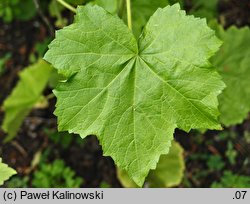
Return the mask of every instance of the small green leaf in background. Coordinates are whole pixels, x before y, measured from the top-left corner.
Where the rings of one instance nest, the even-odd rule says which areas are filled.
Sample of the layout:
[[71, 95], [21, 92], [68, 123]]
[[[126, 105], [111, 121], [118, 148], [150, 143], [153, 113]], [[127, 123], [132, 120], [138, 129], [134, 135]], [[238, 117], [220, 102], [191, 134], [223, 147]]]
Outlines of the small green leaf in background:
[[111, 156], [120, 168], [126, 170], [131, 178], [141, 187], [150, 169], [155, 169], [161, 154], [167, 154], [173, 138], [173, 133], [176, 127], [186, 131], [197, 128], [222, 129], [217, 119], [219, 114], [217, 96], [225, 86], [220, 77], [208, 60], [218, 49], [221, 43], [216, 37], [214, 32], [207, 26], [206, 21], [192, 16], [187, 16], [185, 12], [180, 10], [180, 6], [177, 4], [173, 6], [168, 6], [163, 9], [158, 9], [148, 22], [138, 42], [130, 30], [116, 15], [112, 15], [99, 6], [79, 6], [77, 12], [74, 23], [57, 32], [56, 37], [49, 46], [49, 50], [44, 58], [53, 65], [59, 72], [69, 79], [59, 84], [54, 92], [57, 98], [57, 102], [55, 114], [58, 118], [58, 127], [60, 131], [67, 131], [78, 134], [83, 138], [89, 135], [96, 135], [100, 141], [105, 155]]
[[49, 44], [52, 40], [52, 39], [48, 37], [48, 38], [45, 39], [41, 42], [37, 42], [35, 45], [35, 51], [37, 54], [39, 58], [43, 57], [43, 56], [46, 52], [48, 50], [48, 46]]
[[250, 132], [248, 131], [244, 131], [244, 138], [246, 142], [250, 144]]
[[213, 188], [249, 188], [250, 186], [250, 176], [247, 176], [235, 174], [233, 172], [229, 171], [224, 171], [224, 172], [219, 182], [213, 182], [211, 186]]
[[72, 135], [67, 132], [60, 132], [49, 130], [45, 130], [46, 133], [51, 141], [53, 141], [53, 143], [58, 144], [64, 148], [65, 149], [67, 149], [71, 144], [73, 139], [73, 135]]
[[[169, 152], [167, 155], [163, 155], [161, 156], [159, 161], [155, 170], [151, 170], [147, 178], [146, 179], [146, 185], [149, 187], [155, 187], [160, 188], [171, 187], [179, 185], [181, 182], [184, 174], [185, 166], [183, 155], [183, 149], [177, 142], [173, 142]], [[128, 176], [124, 171], [118, 169], [117, 174], [118, 172], [118, 177], [120, 181], [124, 187], [131, 188], [138, 187]]]
[[17, 176], [12, 177], [12, 178], [5, 183], [7, 185], [4, 185], [8, 188], [28, 188], [29, 186], [29, 177], [27, 175], [23, 177], [17, 175]]
[[31, 110], [36, 103], [41, 99], [42, 93], [46, 86], [52, 70], [51, 66], [43, 60], [39, 60], [37, 63], [24, 69], [20, 74], [20, 79], [9, 97], [4, 101], [3, 108], [5, 112], [5, 115], [2, 127], [5, 132], [9, 134], [5, 141], [11, 140], [16, 134], [24, 119]]
[[168, 5], [173, 5], [177, 3], [179, 3], [181, 8], [185, 7], [184, 6], [185, 1], [184, 3], [185, 0], [168, 0], [166, 1], [170, 4]]
[[102, 7], [107, 11], [113, 14], [116, 14], [118, 12], [119, 8], [120, 5], [123, 0], [96, 0], [90, 3], [94, 3], [97, 4], [97, 5]]
[[225, 83], [227, 87], [219, 97], [219, 108], [221, 113], [220, 120], [224, 125], [228, 126], [241, 123], [247, 116], [250, 110], [250, 82], [249, 78], [250, 74], [250, 29], [246, 27], [239, 29], [235, 27], [231, 27], [225, 31], [221, 27], [217, 27], [217, 34], [220, 39], [224, 42], [218, 54], [212, 58], [213, 65], [218, 68], [219, 73], [221, 74]]
[[[13, 9], [14, 13], [14, 16], [16, 19], [26, 21], [34, 17], [35, 16], [37, 11], [36, 10], [34, 3], [34, 1], [32, 0], [19, 0], [18, 6], [17, 4]], [[23, 2], [25, 1], [25, 3]]]
[[83, 182], [83, 180], [81, 177], [77, 177], [75, 171], [68, 166], [67, 166], [63, 160], [58, 159], [54, 161], [52, 162], [54, 163], [41, 163], [38, 169], [35, 171], [34, 176], [32, 182], [33, 187], [40, 188], [79, 188]]
[[132, 14], [133, 24], [133, 31], [136, 37], [140, 37], [139, 36], [141, 33], [143, 28], [146, 24], [151, 15], [159, 8], [162, 8], [168, 5], [169, 4], [168, 0], [132, 0], [131, 3]]
[[111, 185], [103, 181], [102, 183], [101, 181], [100, 188], [111, 188]]
[[55, 17], [56, 19], [55, 26], [61, 28], [67, 25], [68, 22], [66, 18], [62, 17], [61, 13], [62, 13], [63, 10], [65, 10], [65, 6], [64, 8], [59, 2], [58, 4], [57, 0], [52, 0], [49, 5], [48, 10], [49, 8], [49, 12], [51, 17]]
[[228, 141], [227, 146], [227, 148], [226, 155], [231, 165], [235, 165], [236, 162], [237, 152], [234, 148], [234, 146], [232, 142], [230, 141]]
[[119, 180], [123, 187], [128, 188], [138, 188], [138, 185], [130, 178], [126, 172], [126, 171], [123, 170], [118, 167], [117, 168], [117, 176]]
[[4, 181], [8, 180], [10, 177], [16, 174], [16, 171], [6, 165], [7, 164], [2, 163], [2, 159], [0, 157], [0, 186], [3, 185]]
[[159, 161], [155, 170], [151, 170], [147, 179], [146, 179], [148, 183], [149, 187], [171, 187], [179, 185], [181, 182], [184, 174], [185, 166], [183, 155], [184, 150], [183, 149], [177, 142], [173, 142], [169, 152], [167, 155], [163, 155], [161, 156]]
[[218, 171], [222, 170], [225, 166], [225, 162], [224, 161], [220, 155], [212, 155], [208, 157], [207, 161], [207, 165], [209, 169], [214, 171]]
[[50, 38], [46, 38], [41, 42], [37, 42], [34, 47], [34, 52], [31, 53], [29, 57], [29, 60], [30, 64], [34, 64], [35, 63], [44, 56], [45, 52], [49, 49], [48, 48], [49, 43], [53, 40]]
[[0, 77], [3, 72], [4, 72], [5, 68], [5, 63], [10, 59], [11, 55], [12, 54], [8, 53], [1, 58], [0, 59]]
[[20, 20], [24, 20], [22, 21], [28, 20], [35, 16], [36, 15], [36, 11], [35, 6], [33, 0], [1, 0], [0, 5], [0, 16], [4, 21], [8, 23], [15, 19]]
[[198, 17], [206, 18], [208, 21], [213, 19], [217, 17], [218, 13], [217, 9], [219, 0], [192, 0], [193, 6], [193, 7], [190, 12], [190, 14], [192, 14]]

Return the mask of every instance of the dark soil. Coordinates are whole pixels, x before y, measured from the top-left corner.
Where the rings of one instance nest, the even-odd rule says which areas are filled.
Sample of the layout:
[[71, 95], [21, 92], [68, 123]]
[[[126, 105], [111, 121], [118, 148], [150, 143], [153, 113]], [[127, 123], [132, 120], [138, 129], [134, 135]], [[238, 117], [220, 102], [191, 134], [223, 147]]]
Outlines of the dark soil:
[[219, 6], [218, 10], [220, 14], [219, 20], [226, 28], [232, 25], [236, 25], [238, 27], [249, 26], [250, 24], [250, 1], [248, 0], [233, 0], [229, 1], [225, 0], [221, 0], [219, 4]]

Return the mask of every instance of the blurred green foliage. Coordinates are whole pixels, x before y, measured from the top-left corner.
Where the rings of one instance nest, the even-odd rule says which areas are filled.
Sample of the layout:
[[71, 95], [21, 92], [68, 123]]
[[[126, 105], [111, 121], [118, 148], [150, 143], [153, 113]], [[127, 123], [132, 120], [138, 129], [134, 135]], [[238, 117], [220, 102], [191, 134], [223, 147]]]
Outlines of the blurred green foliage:
[[244, 138], [246, 141], [246, 142], [250, 144], [250, 132], [246, 131], [244, 133]]
[[107, 183], [103, 181], [102, 183], [101, 181], [100, 188], [111, 188], [110, 184]]
[[228, 141], [227, 146], [227, 148], [226, 155], [231, 165], [234, 165], [236, 162], [237, 152], [234, 148], [234, 146], [232, 142], [230, 141]]
[[40, 101], [43, 97], [42, 92], [46, 88], [50, 75], [52, 68], [48, 63], [41, 59], [37, 63], [30, 66], [24, 69], [20, 74], [20, 78], [16, 86], [12, 91], [12, 92], [5, 100], [3, 104], [3, 109], [5, 112], [5, 116], [4, 120], [2, 124], [2, 129], [9, 135], [5, 138], [5, 142], [11, 141], [16, 135], [25, 118], [32, 109], [34, 105]]
[[83, 183], [83, 179], [79, 177], [77, 177], [75, 173], [70, 167], [66, 166], [63, 160], [56, 160], [52, 163], [41, 163], [38, 170], [34, 172], [34, 176], [32, 181], [32, 185], [33, 187], [46, 188], [61, 188], [65, 187], [70, 188], [79, 188]]
[[34, 52], [31, 53], [29, 57], [29, 60], [31, 64], [35, 63], [39, 58], [42, 58], [46, 51], [47, 51], [49, 43], [50, 43], [52, 39], [49, 37], [40, 42], [36, 42], [34, 46]]
[[207, 165], [209, 169], [214, 171], [218, 171], [222, 170], [225, 166], [225, 163], [220, 155], [211, 155], [213, 156], [209, 156], [207, 161]]
[[218, 13], [217, 9], [219, 0], [192, 0], [193, 6], [190, 12], [190, 14], [192, 14], [197, 17], [207, 18], [207, 21], [212, 20], [212, 19], [217, 17]]
[[220, 181], [221, 182], [214, 182], [211, 186], [211, 187], [216, 188], [249, 188], [250, 186], [250, 176], [246, 176], [235, 174], [230, 171], [225, 171]]
[[0, 5], [0, 18], [1, 18], [6, 22], [10, 22], [15, 19], [26, 21], [24, 20], [28, 20], [34, 16], [35, 16], [36, 12], [35, 6], [33, 2], [33, 0], [1, 0]]
[[27, 176], [22, 177], [16, 176], [12, 177], [6, 184], [6, 187], [11, 188], [28, 188], [29, 186], [29, 177]]
[[0, 75], [1, 77], [1, 73], [2, 75], [5, 70], [5, 65], [7, 61], [11, 58], [11, 54], [9, 53], [6, 54], [2, 57], [0, 59]]
[[50, 140], [54, 142], [55, 144], [59, 144], [61, 146], [65, 149], [69, 147], [73, 140], [73, 135], [67, 132], [60, 132], [52, 130], [45, 130], [45, 131], [47, 134]]

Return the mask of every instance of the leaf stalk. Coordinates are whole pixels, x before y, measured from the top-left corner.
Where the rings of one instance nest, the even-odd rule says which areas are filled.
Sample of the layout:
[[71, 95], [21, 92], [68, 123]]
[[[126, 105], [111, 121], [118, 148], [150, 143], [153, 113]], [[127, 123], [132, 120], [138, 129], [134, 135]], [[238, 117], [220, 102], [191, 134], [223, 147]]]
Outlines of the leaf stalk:
[[127, 16], [128, 26], [131, 31], [132, 29], [132, 21], [131, 6], [131, 1], [130, 0], [126, 0], [127, 10]]
[[61, 4], [66, 8], [75, 13], [76, 13], [76, 8], [75, 8], [63, 0], [56, 0], [57, 2]]

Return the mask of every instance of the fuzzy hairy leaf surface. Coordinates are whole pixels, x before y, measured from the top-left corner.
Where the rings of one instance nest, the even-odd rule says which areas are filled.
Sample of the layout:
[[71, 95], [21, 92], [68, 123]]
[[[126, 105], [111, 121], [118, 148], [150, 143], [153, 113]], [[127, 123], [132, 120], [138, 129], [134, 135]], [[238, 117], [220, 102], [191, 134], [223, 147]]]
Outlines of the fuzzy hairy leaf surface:
[[155, 169], [161, 154], [167, 154], [172, 141], [175, 128], [179, 128], [188, 131], [192, 128], [200, 128], [221, 129], [216, 119], [219, 113], [217, 109], [217, 96], [225, 86], [219, 75], [211, 66], [208, 60], [217, 50], [221, 43], [215, 36], [213, 31], [207, 26], [205, 21], [189, 16], [176, 5], [157, 10], [150, 19], [138, 43], [130, 30], [119, 18], [108, 13], [103, 9], [97, 6], [78, 7], [74, 23], [57, 32], [55, 40], [51, 44], [44, 58], [68, 78], [67, 82], [61, 83], [54, 92], [57, 98], [57, 107], [55, 113], [58, 118], [59, 130], [73, 132], [85, 137], [89, 135], [96, 135], [102, 145], [104, 154], [112, 157], [118, 166], [128, 172], [129, 176], [141, 187], [150, 169]]
[[[173, 141], [170, 149], [168, 154], [166, 155], [161, 155], [160, 159], [155, 170], [151, 170], [147, 178], [146, 179], [147, 186], [150, 187], [162, 188], [171, 187], [178, 185], [182, 180], [184, 172], [185, 166], [185, 164], [183, 156], [183, 149], [178, 143]], [[118, 177], [123, 186], [129, 188], [134, 188], [138, 187], [129, 177], [126, 172], [119, 169], [118, 170]]]
[[2, 159], [0, 157], [0, 186], [3, 185], [4, 181], [8, 180], [10, 177], [16, 174], [16, 171], [6, 165], [7, 164], [2, 163]]
[[24, 119], [30, 111], [34, 105], [38, 102], [41, 97], [42, 92], [46, 86], [47, 83], [50, 76], [50, 72], [52, 71], [52, 67], [48, 63], [43, 60], [39, 60], [37, 63], [26, 68], [20, 73], [20, 79], [18, 83], [14, 89], [9, 97], [4, 101], [3, 108], [5, 112], [5, 115], [2, 127], [5, 132], [9, 134], [8, 135], [6, 142], [13, 138], [16, 134]]
[[228, 126], [240, 123], [245, 119], [250, 111], [250, 45], [250, 29], [246, 27], [239, 29], [235, 27], [231, 27], [225, 31], [221, 28], [219, 28], [217, 33], [219, 37], [224, 43], [217, 55], [212, 59], [213, 64], [217, 67], [227, 87], [219, 97], [219, 108], [221, 113], [220, 120], [224, 125]]

